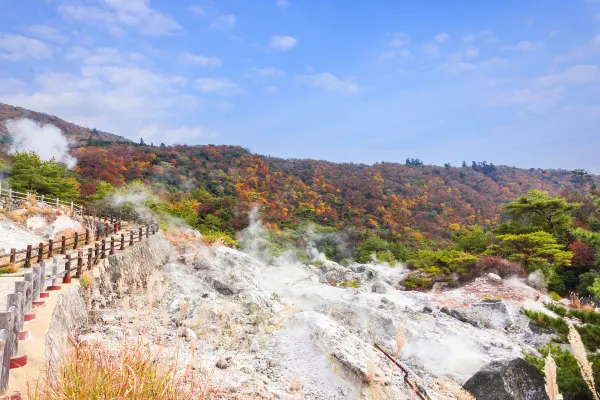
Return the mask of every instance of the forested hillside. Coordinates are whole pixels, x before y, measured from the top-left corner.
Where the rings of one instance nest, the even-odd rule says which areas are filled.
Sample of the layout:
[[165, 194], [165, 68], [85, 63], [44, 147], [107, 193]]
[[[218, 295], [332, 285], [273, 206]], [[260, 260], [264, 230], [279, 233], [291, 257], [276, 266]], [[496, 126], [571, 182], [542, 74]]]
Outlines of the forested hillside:
[[195, 146], [134, 143], [115, 136], [98, 135], [96, 131], [73, 126], [54, 117], [21, 110], [20, 114], [29, 116], [39, 123], [55, 123], [71, 141], [70, 153], [77, 161], [71, 171], [58, 162], [41, 160], [35, 153], [19, 151], [11, 153], [10, 136], [3, 141], [4, 170], [12, 187], [92, 203], [101, 201], [111, 194], [142, 190], [153, 193], [145, 204], [160, 215], [176, 216], [209, 238], [220, 238], [233, 245], [241, 230], [248, 226], [250, 211], [258, 207], [260, 219], [270, 232], [268, 251], [275, 254], [292, 248], [304, 262], [320, 261], [310, 255], [308, 241], [314, 241], [318, 252], [337, 262], [352, 260], [367, 262], [373, 258], [392, 264], [398, 261], [406, 262], [415, 272], [404, 281], [405, 288], [427, 289], [437, 282], [454, 283], [470, 279], [488, 269], [523, 274], [541, 270], [546, 286], [563, 295], [576, 288], [582, 294], [592, 294], [600, 263], [600, 203], [597, 177], [584, 171], [522, 169], [473, 161], [457, 166], [432, 166], [412, 157], [401, 163], [385, 162], [373, 165], [279, 158], [260, 155], [238, 146], [210, 145]]

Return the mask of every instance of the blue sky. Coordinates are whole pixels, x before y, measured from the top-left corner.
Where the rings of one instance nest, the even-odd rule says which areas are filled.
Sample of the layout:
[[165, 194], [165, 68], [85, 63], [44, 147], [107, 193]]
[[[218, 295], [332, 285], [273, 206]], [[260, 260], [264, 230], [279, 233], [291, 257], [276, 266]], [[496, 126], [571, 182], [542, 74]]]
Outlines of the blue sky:
[[469, 0], [374, 0], [369, 2], [341, 0], [30, 0], [22, 2], [0, 0], [0, 101], [56, 115], [79, 124], [154, 143], [221, 144], [242, 145], [257, 153], [283, 157], [311, 158], [370, 163], [385, 161], [403, 162], [407, 157], [416, 157], [431, 165], [475, 160], [522, 167], [584, 168], [600, 174], [600, 0], [513, 0], [491, 1]]

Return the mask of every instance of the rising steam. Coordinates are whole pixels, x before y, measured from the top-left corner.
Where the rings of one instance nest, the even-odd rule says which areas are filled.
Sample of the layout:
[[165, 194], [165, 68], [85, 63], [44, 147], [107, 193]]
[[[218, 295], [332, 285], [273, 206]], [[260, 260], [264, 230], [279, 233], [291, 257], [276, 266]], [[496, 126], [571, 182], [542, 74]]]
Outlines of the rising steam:
[[10, 152], [19, 151], [34, 151], [42, 160], [47, 161], [53, 158], [57, 161], [66, 164], [68, 168], [72, 168], [76, 163], [76, 159], [68, 153], [69, 147], [69, 142], [58, 127], [50, 124], [41, 125], [34, 121], [29, 119], [20, 119], [16, 120], [9, 120], [4, 123], [13, 140]]

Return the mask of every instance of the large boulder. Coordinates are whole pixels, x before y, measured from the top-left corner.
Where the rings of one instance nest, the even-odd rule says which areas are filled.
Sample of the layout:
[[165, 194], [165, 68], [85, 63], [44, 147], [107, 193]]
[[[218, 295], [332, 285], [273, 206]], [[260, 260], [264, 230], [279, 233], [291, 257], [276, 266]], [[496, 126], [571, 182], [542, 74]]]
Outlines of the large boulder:
[[480, 370], [465, 383], [464, 388], [468, 391], [478, 400], [549, 400], [545, 390], [545, 384], [544, 377], [536, 367], [522, 358], [516, 358], [511, 360], [495, 361], [489, 364]]

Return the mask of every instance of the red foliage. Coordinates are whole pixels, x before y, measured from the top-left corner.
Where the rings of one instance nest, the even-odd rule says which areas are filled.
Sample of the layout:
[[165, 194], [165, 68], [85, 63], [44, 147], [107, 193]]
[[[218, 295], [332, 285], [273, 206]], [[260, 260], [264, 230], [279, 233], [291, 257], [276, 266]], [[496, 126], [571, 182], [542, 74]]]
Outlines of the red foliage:
[[477, 271], [478, 275], [489, 273], [491, 272], [496, 274], [503, 278], [511, 276], [525, 276], [526, 272], [519, 264], [496, 256], [487, 256], [479, 259], [476, 264], [475, 271]]
[[588, 245], [584, 243], [579, 241], [575, 241], [569, 245], [569, 250], [573, 252], [572, 265], [579, 267], [584, 267], [594, 265], [594, 259], [595, 253], [593, 248]]

